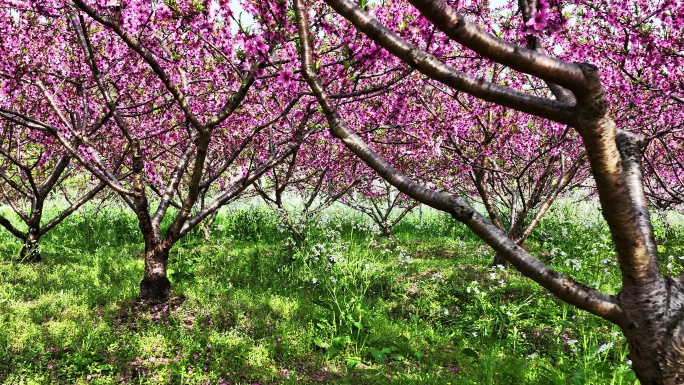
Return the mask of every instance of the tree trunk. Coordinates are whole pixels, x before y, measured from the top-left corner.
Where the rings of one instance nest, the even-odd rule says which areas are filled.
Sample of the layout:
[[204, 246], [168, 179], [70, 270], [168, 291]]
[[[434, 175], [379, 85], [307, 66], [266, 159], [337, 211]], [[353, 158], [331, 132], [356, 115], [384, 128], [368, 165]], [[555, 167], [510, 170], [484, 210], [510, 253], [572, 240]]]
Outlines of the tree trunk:
[[[199, 225], [199, 227], [203, 235], [204, 242], [209, 242], [211, 238], [211, 228], [218, 215], [218, 210], [207, 216]], [[202, 206], [204, 206], [204, 202], [202, 202]]]
[[24, 240], [24, 244], [20, 252], [20, 260], [23, 262], [32, 263], [36, 263], [41, 261], [42, 259], [40, 251], [39, 242], [40, 236], [37, 231], [31, 231], [35, 229], [30, 228]]
[[302, 217], [300, 224], [297, 226], [288, 212], [280, 203], [276, 208], [281, 220], [287, 227], [297, 247], [304, 245], [305, 238], [306, 224], [306, 212]]
[[391, 229], [392, 228], [388, 221], [383, 221], [381, 224], [382, 232], [382, 236], [386, 237], [387, 238], [391, 237], [392, 234]]
[[27, 222], [28, 228], [22, 249], [20, 253], [20, 259], [25, 262], [40, 262], [42, 258], [40, 253], [39, 240], [41, 236], [40, 227], [45, 196], [38, 194], [32, 198], [31, 207], [31, 211]]
[[[509, 267], [510, 262], [499, 253], [496, 253], [493, 260], [492, 264], [489, 266], [495, 267], [499, 265], [500, 265], [506, 268]], [[528, 237], [523, 234], [519, 233], [516, 237], [511, 236], [511, 237], [515, 242], [518, 246], [522, 246], [527, 238]]]
[[144, 277], [140, 284], [140, 299], [149, 302], [162, 302], [167, 300], [170, 290], [170, 282], [167, 277], [167, 267], [169, 255], [169, 248], [161, 244], [158, 244], [151, 247], [146, 246], [145, 255], [145, 264]]
[[661, 384], [665, 385], [676, 384], [684, 384], [684, 289], [680, 277], [662, 279], [644, 287], [625, 287], [620, 296], [627, 318], [622, 327], [629, 346], [629, 358], [641, 384]]

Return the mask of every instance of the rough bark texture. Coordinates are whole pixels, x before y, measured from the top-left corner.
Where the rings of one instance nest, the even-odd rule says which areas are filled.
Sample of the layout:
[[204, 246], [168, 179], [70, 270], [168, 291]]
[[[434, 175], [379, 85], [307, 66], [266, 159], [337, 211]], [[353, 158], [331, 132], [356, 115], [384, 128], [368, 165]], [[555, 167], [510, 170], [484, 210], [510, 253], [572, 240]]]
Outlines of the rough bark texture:
[[20, 253], [20, 260], [27, 262], [40, 262], [42, 259], [39, 247], [39, 240], [42, 234], [40, 227], [43, 211], [45, 198], [47, 194], [37, 189], [35, 196], [32, 198], [31, 207], [28, 224], [28, 230], [24, 239], [24, 244]]
[[149, 302], [162, 302], [167, 299], [170, 291], [170, 282], [167, 276], [167, 268], [169, 253], [169, 249], [160, 244], [155, 247], [149, 248], [145, 250], [145, 262], [144, 277], [140, 284], [140, 299]]
[[[420, 50], [378, 23], [352, 0], [324, 0], [370, 38], [407, 63], [416, 67], [429, 77], [457, 90], [509, 107], [558, 122], [567, 123], [576, 129], [581, 135], [599, 196], [603, 215], [609, 226], [622, 273], [622, 292], [617, 296], [610, 296], [587, 287], [551, 269], [522, 249], [510, 235], [500, 229], [469, 205], [463, 198], [430, 190], [420, 185], [389, 165], [383, 157], [376, 153], [349, 127], [331, 102], [313, 68], [308, 22], [301, 0], [294, 0], [300, 39], [300, 51], [303, 73], [328, 119], [331, 132], [382, 177], [407, 195], [437, 209], [451, 213], [454, 218], [464, 223], [476, 234], [522, 273], [547, 289], [558, 298], [621, 326], [628, 343], [633, 367], [641, 384], [684, 384], [684, 275], [674, 278], [662, 276], [643, 190], [640, 161], [639, 140], [629, 133], [619, 132], [610, 116], [606, 97], [599, 78], [597, 68], [589, 64], [561, 62], [534, 50], [528, 50], [498, 39], [464, 19], [451, 5], [442, 0], [409, 0], [431, 22], [455, 41], [494, 61], [563, 88], [571, 91], [574, 97], [560, 97], [557, 106], [546, 105], [550, 114], [528, 108], [539, 101], [520, 97], [491, 86], [484, 90], [472, 85], [434, 57], [420, 56]], [[442, 73], [449, 73], [457, 82]], [[564, 110], [571, 116], [562, 117]]]
[[636, 213], [636, 223], [644, 240], [648, 255], [642, 259], [641, 266], [632, 262], [623, 270], [631, 273], [623, 275], [623, 289], [620, 298], [628, 320], [623, 330], [628, 343], [633, 367], [642, 384], [684, 384], [684, 336], [683, 332], [684, 310], [684, 290], [680, 278], [663, 277], [648, 266], [657, 266], [657, 250], [646, 199], [643, 189], [643, 184], [640, 149], [643, 144], [641, 137], [621, 130], [616, 136], [616, 142], [620, 155], [622, 168], [630, 194], [624, 199], [630, 202]]
[[623, 330], [628, 343], [633, 368], [642, 384], [684, 384], [684, 313], [683, 309], [684, 299], [684, 289], [679, 279], [669, 278], [658, 283], [644, 288], [644, 293], [650, 293], [650, 296], [639, 296], [625, 293], [621, 297], [621, 301], [626, 313], [629, 322]]
[[42, 258], [39, 247], [39, 240], [42, 234], [40, 227], [43, 211], [45, 198], [47, 193], [35, 188], [35, 194], [31, 200], [31, 208], [27, 223], [28, 227], [24, 240], [24, 244], [20, 252], [20, 260], [26, 262], [40, 262]]
[[35, 232], [29, 231], [25, 239], [24, 240], [24, 244], [20, 252], [20, 260], [23, 262], [33, 263], [42, 261], [42, 257], [40, 252], [39, 241], [40, 236]]
[[382, 226], [382, 235], [387, 238], [391, 237], [392, 234], [390, 225], [386, 222], [383, 222], [381, 228]]

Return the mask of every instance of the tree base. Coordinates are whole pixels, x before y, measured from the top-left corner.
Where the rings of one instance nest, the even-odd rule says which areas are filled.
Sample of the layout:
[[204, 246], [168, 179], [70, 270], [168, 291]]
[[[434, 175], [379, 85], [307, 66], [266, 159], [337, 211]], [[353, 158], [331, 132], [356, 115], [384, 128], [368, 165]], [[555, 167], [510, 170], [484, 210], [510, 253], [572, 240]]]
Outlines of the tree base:
[[158, 303], [166, 301], [168, 298], [170, 290], [170, 282], [166, 276], [162, 276], [160, 277], [145, 277], [140, 283], [140, 300], [150, 303]]
[[37, 263], [42, 261], [42, 257], [37, 245], [33, 244], [28, 245], [24, 245], [20, 252], [20, 261], [24, 263]]

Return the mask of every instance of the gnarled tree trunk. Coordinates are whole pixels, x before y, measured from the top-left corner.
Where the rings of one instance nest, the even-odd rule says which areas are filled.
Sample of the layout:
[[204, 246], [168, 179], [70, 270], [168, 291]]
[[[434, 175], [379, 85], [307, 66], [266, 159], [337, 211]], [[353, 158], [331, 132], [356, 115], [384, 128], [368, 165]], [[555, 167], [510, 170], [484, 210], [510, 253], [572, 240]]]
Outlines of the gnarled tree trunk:
[[392, 227], [390, 224], [387, 220], [385, 220], [381, 222], [381, 228], [382, 236], [387, 238], [391, 237], [392, 234], [391, 229], [392, 231]]
[[24, 240], [24, 244], [20, 252], [20, 259], [24, 262], [40, 262], [42, 258], [40, 253], [39, 242], [42, 233], [40, 228], [45, 200], [47, 193], [41, 194], [44, 191], [35, 191], [39, 193], [32, 197], [31, 208], [27, 223], [28, 227]]
[[681, 277], [673, 278], [668, 277], [639, 288], [624, 288], [620, 296], [621, 304], [625, 312], [627, 322], [621, 327], [629, 345], [629, 358], [632, 362], [632, 366], [642, 384], [662, 384], [667, 385], [684, 383], [684, 287], [681, 281]]
[[26, 235], [24, 239], [24, 244], [20, 252], [20, 260], [23, 262], [40, 262], [42, 258], [40, 251], [39, 243], [40, 235], [39, 230], [34, 228], [30, 228]]
[[598, 68], [590, 64], [562, 62], [498, 39], [470, 23], [449, 4], [440, 0], [409, 0], [428, 20], [453, 40], [492, 60], [572, 91], [576, 99], [573, 103], [538, 98], [479, 79], [470, 78], [406, 41], [373, 18], [351, 0], [324, 0], [376, 43], [428, 76], [456, 90], [467, 92], [474, 96], [576, 128], [582, 139], [599, 196], [603, 216], [610, 228], [622, 275], [622, 291], [617, 295], [602, 293], [552, 269], [520, 247], [517, 242], [472, 207], [465, 198], [432, 190], [421, 185], [400, 172], [375, 151], [343, 120], [314, 70], [310, 29], [302, 0], [294, 0], [299, 35], [302, 72], [327, 118], [332, 134], [344, 142], [346, 146], [381, 176], [410, 197], [450, 214], [468, 227], [523, 274], [535, 281], [560, 299], [618, 325], [622, 330], [628, 343], [633, 367], [641, 384], [658, 385], [684, 384], [684, 274], [676, 277], [663, 277], [658, 262], [658, 254], [643, 187], [640, 146], [641, 138], [626, 131], [619, 131], [609, 114], [608, 101], [601, 85]]
[[143, 279], [140, 283], [140, 299], [144, 301], [153, 302], [162, 302], [167, 299], [170, 291], [170, 282], [167, 276], [167, 267], [170, 247], [168, 247], [161, 242], [149, 245], [146, 241], [144, 260], [144, 274]]

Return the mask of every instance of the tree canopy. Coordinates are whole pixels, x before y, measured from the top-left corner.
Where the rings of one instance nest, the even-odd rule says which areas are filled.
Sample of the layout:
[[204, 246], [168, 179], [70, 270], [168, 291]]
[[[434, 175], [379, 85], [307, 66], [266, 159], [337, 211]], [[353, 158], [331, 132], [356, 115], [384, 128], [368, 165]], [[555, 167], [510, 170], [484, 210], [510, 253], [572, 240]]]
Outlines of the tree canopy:
[[[684, 153], [681, 138], [684, 109], [684, 18], [682, 1], [595, 1], [521, 0], [496, 6], [486, 1], [402, 0], [377, 2], [281, 0], [239, 2], [239, 12], [226, 1], [55, 0], [39, 2], [7, 0], [0, 3], [0, 48], [0, 110], [5, 145], [25, 136], [38, 150], [22, 151], [42, 165], [58, 165], [64, 156], [117, 193], [136, 215], [145, 244], [145, 272], [140, 295], [152, 299], [164, 299], [170, 290], [166, 270], [170, 248], [194, 227], [256, 184], [262, 196], [278, 205], [280, 191], [291, 184], [335, 197], [356, 188], [372, 198], [381, 179], [411, 199], [448, 213], [466, 225], [497, 253], [497, 260], [507, 262], [560, 299], [621, 326], [629, 343], [634, 368], [643, 383], [674, 383], [684, 381], [683, 277], [667, 277], [661, 273], [648, 204], [667, 209], [684, 201], [681, 177]], [[520, 246], [553, 202], [568, 187], [586, 186], [595, 190], [612, 235], [624, 283], [619, 295], [600, 292], [552, 269]], [[4, 146], [0, 155], [25, 172], [25, 168], [11, 146]], [[470, 197], [483, 204], [486, 216], [474, 208]], [[270, 199], [264, 187], [275, 187], [275, 197]], [[3, 194], [5, 201], [15, 201], [19, 195]]]

